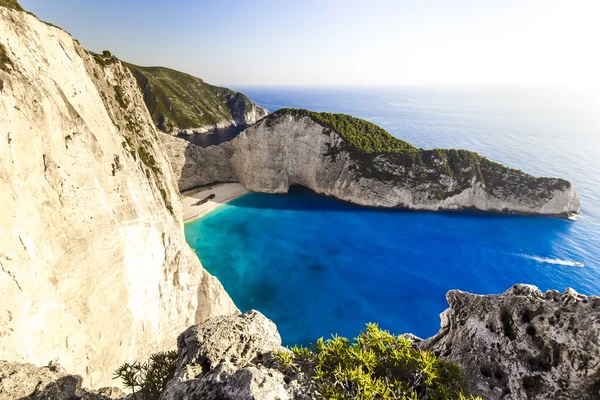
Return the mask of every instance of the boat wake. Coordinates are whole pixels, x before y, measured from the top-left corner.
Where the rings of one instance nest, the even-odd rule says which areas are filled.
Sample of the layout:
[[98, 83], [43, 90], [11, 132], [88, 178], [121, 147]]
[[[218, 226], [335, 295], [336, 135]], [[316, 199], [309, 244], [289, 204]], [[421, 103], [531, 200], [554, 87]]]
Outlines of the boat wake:
[[519, 254], [521, 257], [532, 260], [542, 263], [558, 265], [576, 267], [584, 267], [583, 263], [575, 261], [564, 260], [555, 258], [550, 258], [534, 256], [522, 254]]

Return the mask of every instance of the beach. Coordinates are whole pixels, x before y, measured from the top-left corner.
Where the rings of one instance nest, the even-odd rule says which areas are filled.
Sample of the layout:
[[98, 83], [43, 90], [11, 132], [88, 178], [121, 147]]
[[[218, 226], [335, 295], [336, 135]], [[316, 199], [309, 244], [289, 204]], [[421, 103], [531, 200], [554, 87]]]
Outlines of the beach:
[[[228, 202], [249, 192], [249, 191], [243, 184], [237, 183], [218, 183], [190, 190], [182, 193], [183, 213], [183, 219], [184, 223], [197, 219], [213, 211], [220, 206]], [[210, 196], [211, 198], [201, 204], [197, 204]]]

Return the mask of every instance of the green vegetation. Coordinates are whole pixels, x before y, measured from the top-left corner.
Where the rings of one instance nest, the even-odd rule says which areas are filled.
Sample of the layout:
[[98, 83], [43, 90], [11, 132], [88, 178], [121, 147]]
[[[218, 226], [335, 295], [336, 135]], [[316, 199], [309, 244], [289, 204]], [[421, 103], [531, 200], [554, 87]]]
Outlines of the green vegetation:
[[17, 0], [0, 0], [0, 7], [5, 7], [10, 9], [14, 9], [18, 11], [24, 11], [24, 10]]
[[130, 70], [136, 79], [143, 94], [145, 103], [155, 123], [162, 131], [171, 132], [173, 128], [188, 129], [214, 125], [233, 120], [238, 124], [243, 123], [243, 113], [253, 104], [245, 95], [228, 89], [209, 85], [200, 79], [185, 73], [162, 67], [142, 67], [123, 62]]
[[115, 85], [114, 87], [116, 99], [120, 106], [125, 109], [128, 107], [129, 103], [125, 97], [124, 94], [122, 87], [119, 85]]
[[176, 367], [175, 363], [177, 359], [178, 355], [176, 351], [169, 351], [152, 354], [147, 362], [143, 363], [137, 362], [122, 364], [114, 373], [114, 379], [122, 379], [124, 386], [132, 391], [133, 400], [158, 400], [161, 392], [165, 389], [166, 385], [173, 377], [175, 373]]
[[320, 113], [302, 109], [281, 109], [268, 118], [273, 119], [282, 114], [290, 113], [298, 117], [305, 116], [310, 118], [321, 125], [334, 131], [347, 141], [350, 146], [364, 151], [368, 153], [397, 152], [418, 150], [417, 148], [406, 142], [396, 138], [386, 131], [378, 126], [368, 121], [344, 114]]
[[6, 49], [2, 43], [0, 43], [0, 69], [7, 71], [8, 71], [8, 65], [13, 66], [12, 62], [9, 57]]
[[274, 354], [283, 368], [291, 373], [302, 371], [309, 374], [316, 385], [317, 391], [323, 398], [339, 400], [401, 399], [408, 400], [420, 399], [451, 400], [468, 399], [464, 396], [465, 382], [456, 364], [443, 361], [431, 353], [416, 348], [411, 341], [402, 336], [396, 336], [382, 330], [375, 324], [367, 324], [366, 329], [351, 343], [348, 339], [335, 336], [325, 342], [322, 338], [313, 345], [311, 350], [301, 347], [294, 347], [288, 352], [281, 352]]
[[116, 63], [119, 59], [113, 55], [112, 54], [109, 50], [104, 50], [102, 54], [98, 54], [91, 51], [86, 51], [91, 55], [92, 55], [95, 60], [100, 66], [105, 67], [112, 64]]

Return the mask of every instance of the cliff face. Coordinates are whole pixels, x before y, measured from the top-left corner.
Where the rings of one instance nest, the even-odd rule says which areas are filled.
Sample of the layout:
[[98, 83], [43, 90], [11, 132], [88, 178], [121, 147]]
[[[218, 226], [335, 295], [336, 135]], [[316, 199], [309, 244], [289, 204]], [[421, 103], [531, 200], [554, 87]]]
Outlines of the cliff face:
[[579, 213], [580, 200], [573, 186], [563, 179], [537, 178], [488, 160], [472, 152], [460, 150], [420, 150], [391, 137], [381, 136], [368, 146], [397, 149], [393, 151], [366, 151], [355, 146], [350, 140], [360, 143], [366, 137], [345, 137], [326, 124], [311, 117], [309, 112], [294, 110], [283, 110], [270, 115], [242, 132], [232, 141], [203, 149], [182, 142], [176, 138], [163, 138], [169, 150], [168, 154], [182, 190], [200, 184], [236, 179], [253, 191], [271, 193], [285, 193], [291, 185], [302, 185], [322, 194], [365, 206], [406, 208], [424, 210], [447, 210], [470, 209], [564, 216]]
[[113, 58], [91, 57], [64, 31], [46, 24], [29, 14], [0, 7], [0, 44], [7, 61], [0, 70], [0, 294], [0, 359], [45, 364], [55, 358], [70, 371], [83, 375], [87, 384], [96, 387], [110, 382], [114, 368], [124, 361], [144, 357], [158, 348], [168, 348], [183, 328], [212, 316], [235, 312], [236, 308], [218, 281], [203, 270], [196, 256], [186, 244], [181, 219], [181, 207], [171, 167], [162, 152], [154, 125], [131, 73]]
[[228, 128], [234, 126], [244, 127], [254, 123], [268, 114], [267, 110], [255, 104], [247, 97], [241, 93], [224, 88], [210, 85], [200, 79], [185, 73], [162, 67], [142, 67], [131, 64], [125, 63], [135, 77], [144, 96], [144, 100], [157, 127], [164, 132], [170, 133], [174, 135], [182, 134], [186, 135], [208, 133], [218, 129]]

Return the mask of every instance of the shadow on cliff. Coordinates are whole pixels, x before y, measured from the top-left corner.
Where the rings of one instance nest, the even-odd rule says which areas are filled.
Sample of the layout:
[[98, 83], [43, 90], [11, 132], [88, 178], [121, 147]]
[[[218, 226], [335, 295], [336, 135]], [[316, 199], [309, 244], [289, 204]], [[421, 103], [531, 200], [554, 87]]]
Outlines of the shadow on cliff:
[[231, 126], [224, 128], [215, 130], [210, 133], [203, 134], [183, 135], [179, 135], [178, 137], [198, 146], [205, 148], [209, 146], [215, 146], [231, 140], [248, 126], [244, 124], [237, 125]]

